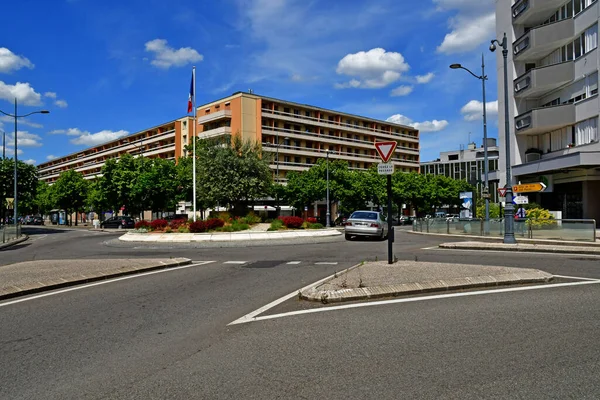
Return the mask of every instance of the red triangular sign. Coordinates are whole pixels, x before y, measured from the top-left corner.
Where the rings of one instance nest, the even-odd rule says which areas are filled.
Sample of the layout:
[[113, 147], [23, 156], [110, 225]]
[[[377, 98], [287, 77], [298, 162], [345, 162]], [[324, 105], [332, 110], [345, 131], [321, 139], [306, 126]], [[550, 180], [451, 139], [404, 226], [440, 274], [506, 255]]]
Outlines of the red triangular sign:
[[498, 188], [498, 192], [500, 196], [501, 197], [505, 197], [507, 190], [507, 188]]
[[397, 144], [397, 142], [393, 141], [388, 141], [384, 142], [377, 142], [375, 143], [375, 147], [379, 155], [384, 163], [387, 163], [390, 159], [396, 148]]

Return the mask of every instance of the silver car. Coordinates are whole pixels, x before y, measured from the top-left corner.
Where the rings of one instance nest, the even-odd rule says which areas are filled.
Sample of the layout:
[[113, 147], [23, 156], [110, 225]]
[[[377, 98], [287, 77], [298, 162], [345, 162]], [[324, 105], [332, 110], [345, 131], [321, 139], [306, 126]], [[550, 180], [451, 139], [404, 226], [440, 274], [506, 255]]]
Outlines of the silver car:
[[382, 239], [386, 238], [388, 233], [388, 226], [381, 213], [376, 211], [355, 211], [350, 216], [345, 223], [345, 236], [346, 240], [350, 240], [354, 236], [365, 236], [376, 237]]

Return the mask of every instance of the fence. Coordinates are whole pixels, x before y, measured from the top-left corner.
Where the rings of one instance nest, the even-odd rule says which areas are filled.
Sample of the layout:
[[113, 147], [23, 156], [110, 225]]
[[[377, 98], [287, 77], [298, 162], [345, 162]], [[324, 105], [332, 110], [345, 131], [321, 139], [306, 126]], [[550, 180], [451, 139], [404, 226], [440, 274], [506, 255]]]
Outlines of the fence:
[[2, 240], [1, 244], [2, 243], [5, 243], [18, 238], [21, 236], [21, 225], [17, 224], [18, 225], [4, 225], [0, 226], [0, 236]]
[[[528, 219], [523, 221], [514, 221], [514, 233], [516, 238], [596, 242], [596, 221], [592, 219]], [[418, 219], [413, 222], [413, 231], [432, 233], [471, 235], [493, 237], [504, 237], [504, 219], [494, 219], [487, 222], [481, 219], [463, 220], [448, 220], [437, 218], [432, 219]]]

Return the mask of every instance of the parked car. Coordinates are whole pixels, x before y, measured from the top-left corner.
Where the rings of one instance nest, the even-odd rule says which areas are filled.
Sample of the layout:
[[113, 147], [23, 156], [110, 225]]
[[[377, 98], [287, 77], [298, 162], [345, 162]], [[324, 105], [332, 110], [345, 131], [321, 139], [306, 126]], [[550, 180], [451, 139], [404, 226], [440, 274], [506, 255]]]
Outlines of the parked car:
[[412, 225], [415, 218], [412, 216], [401, 216], [399, 222], [400, 225]]
[[363, 210], [353, 212], [344, 224], [345, 236], [346, 240], [350, 240], [354, 236], [376, 237], [382, 239], [386, 238], [388, 234], [388, 228], [384, 217], [381, 212], [373, 211], [361, 211]]
[[165, 220], [170, 221], [179, 220], [183, 220], [187, 221], [189, 217], [188, 218], [188, 214], [175, 214], [165, 217]]
[[129, 229], [134, 228], [135, 224], [135, 220], [129, 216], [114, 216], [100, 223], [102, 229], [103, 228]]

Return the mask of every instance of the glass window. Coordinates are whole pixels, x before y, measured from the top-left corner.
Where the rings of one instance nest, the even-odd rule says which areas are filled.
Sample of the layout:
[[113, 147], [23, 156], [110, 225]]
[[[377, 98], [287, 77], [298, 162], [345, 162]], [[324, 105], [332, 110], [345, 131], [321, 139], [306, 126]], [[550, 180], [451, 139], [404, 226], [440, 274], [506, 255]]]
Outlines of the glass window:
[[575, 59], [576, 59], [582, 55], [582, 43], [581, 36], [574, 41], [574, 55]]
[[575, 0], [574, 3], [574, 13], [575, 15], [582, 11], [582, 7], [581, 0]]

